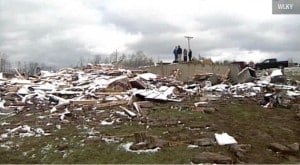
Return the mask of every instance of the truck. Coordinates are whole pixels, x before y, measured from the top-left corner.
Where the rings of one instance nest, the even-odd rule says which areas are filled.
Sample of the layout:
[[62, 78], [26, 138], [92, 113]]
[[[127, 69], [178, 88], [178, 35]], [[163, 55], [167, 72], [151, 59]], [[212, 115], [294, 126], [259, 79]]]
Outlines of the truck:
[[260, 63], [256, 63], [255, 65], [255, 69], [259, 70], [261, 69], [276, 68], [281, 68], [288, 67], [288, 61], [277, 61], [277, 59], [276, 58], [272, 58], [270, 59], [266, 59], [262, 62]]

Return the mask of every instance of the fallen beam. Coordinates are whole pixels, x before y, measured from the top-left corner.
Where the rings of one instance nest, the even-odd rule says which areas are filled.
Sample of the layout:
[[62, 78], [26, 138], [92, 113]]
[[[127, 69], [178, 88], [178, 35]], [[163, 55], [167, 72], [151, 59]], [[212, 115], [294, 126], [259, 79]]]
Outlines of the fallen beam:
[[116, 106], [124, 105], [128, 103], [128, 101], [111, 101], [113, 102], [99, 103], [94, 106], [97, 108], [104, 108]]
[[125, 113], [131, 117], [135, 117], [138, 115], [133, 112], [122, 106], [118, 106], [122, 109], [123, 109]]
[[93, 105], [97, 104], [97, 101], [95, 100], [72, 100], [71, 103], [73, 105]]

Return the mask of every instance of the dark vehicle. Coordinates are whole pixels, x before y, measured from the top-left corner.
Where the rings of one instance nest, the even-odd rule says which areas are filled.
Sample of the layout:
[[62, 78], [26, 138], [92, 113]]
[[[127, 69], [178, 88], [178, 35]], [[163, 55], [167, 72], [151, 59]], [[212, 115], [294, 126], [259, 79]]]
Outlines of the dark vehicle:
[[255, 65], [255, 69], [259, 70], [261, 69], [276, 68], [281, 68], [288, 67], [288, 61], [277, 61], [277, 59], [275, 58], [271, 58], [273, 59], [267, 59], [260, 63], [256, 63]]

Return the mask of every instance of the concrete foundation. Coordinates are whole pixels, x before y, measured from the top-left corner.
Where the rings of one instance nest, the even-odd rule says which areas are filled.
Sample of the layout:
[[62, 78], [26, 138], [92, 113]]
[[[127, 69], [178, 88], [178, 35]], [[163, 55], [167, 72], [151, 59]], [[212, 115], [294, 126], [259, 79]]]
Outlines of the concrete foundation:
[[201, 74], [212, 73], [221, 75], [225, 75], [228, 70], [230, 69], [230, 76], [232, 80], [232, 81], [237, 82], [237, 80], [236, 76], [239, 72], [240, 71], [238, 66], [233, 64], [214, 64], [210, 65], [198, 63], [173, 63], [171, 64], [160, 64], [156, 66], [154, 66], [144, 67], [143, 69], [148, 71], [149, 72], [157, 74], [163, 76], [175, 76], [177, 79], [185, 82], [193, 80], [193, 76], [196, 74]]

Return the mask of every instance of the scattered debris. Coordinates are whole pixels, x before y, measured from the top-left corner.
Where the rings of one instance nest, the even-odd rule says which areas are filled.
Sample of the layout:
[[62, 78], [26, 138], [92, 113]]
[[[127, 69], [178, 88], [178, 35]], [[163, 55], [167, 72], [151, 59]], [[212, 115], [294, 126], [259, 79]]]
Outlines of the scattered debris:
[[268, 148], [275, 152], [278, 152], [284, 154], [294, 154], [299, 152], [299, 143], [295, 142], [297, 143], [289, 144], [290, 145], [285, 145], [278, 143], [270, 143], [268, 146]]
[[131, 117], [135, 117], [138, 115], [133, 112], [122, 106], [119, 107], [124, 110], [124, 112], [130, 116]]
[[215, 140], [211, 138], [204, 138], [200, 139], [197, 139], [193, 141], [192, 140], [192, 145], [199, 146], [211, 146], [215, 144]]
[[[214, 144], [223, 145], [228, 145], [229, 151], [240, 160], [245, 161], [247, 153], [251, 151], [251, 144], [238, 144], [235, 138], [225, 133], [213, 133], [221, 130], [209, 125], [190, 127], [188, 119], [184, 119], [171, 116], [167, 118], [152, 118], [148, 115], [157, 109], [157, 105], [164, 106], [165, 110], [185, 112], [192, 111], [199, 111], [206, 114], [199, 113], [199, 118], [221, 114], [222, 109], [219, 105], [225, 105], [234, 101], [251, 101], [261, 105], [265, 108], [274, 109], [278, 107], [289, 108], [296, 106], [294, 114], [296, 118], [300, 120], [299, 100], [300, 96], [299, 85], [290, 83], [281, 70], [270, 70], [260, 75], [264, 70], [260, 72], [249, 67], [245, 68], [236, 75], [239, 84], [231, 82], [233, 72], [229, 69], [222, 75], [211, 73], [195, 73], [193, 82], [183, 82], [176, 79], [180, 71], [176, 69], [175, 76], [164, 77], [151, 73], [116, 68], [112, 65], [90, 65], [86, 69], [76, 69], [66, 68], [56, 72], [41, 71], [40, 74], [27, 78], [19, 73], [14, 78], [4, 78], [0, 73], [0, 124], [3, 128], [0, 137], [1, 147], [8, 149], [13, 148], [8, 142], [10, 138], [19, 137], [19, 138], [38, 137], [52, 135], [70, 125], [77, 125], [86, 127], [86, 125], [108, 129], [120, 129], [122, 123], [129, 127], [134, 124], [138, 124], [148, 131], [155, 127], [168, 129], [162, 138], [149, 135], [145, 132], [137, 132], [128, 136], [135, 139], [134, 142], [123, 143], [129, 139], [113, 135], [108, 132], [102, 133], [88, 130], [81, 142], [88, 143], [122, 143], [118, 146], [128, 152], [141, 153], [155, 153], [166, 147], [181, 144], [188, 145], [188, 148], [218, 147]], [[232, 158], [217, 153], [203, 152], [192, 159], [192, 163], [234, 163]], [[294, 154], [299, 152], [299, 143], [284, 145], [277, 143], [272, 143], [267, 147], [275, 152], [286, 154]], [[55, 146], [57, 150], [64, 152], [71, 149], [70, 145], [63, 141]], [[20, 116], [18, 123], [11, 123], [7, 119], [13, 116]], [[179, 128], [189, 133], [172, 133], [170, 128]], [[67, 152], [63, 156], [68, 157]], [[170, 136], [168, 140], [163, 139]], [[238, 138], [238, 133], [234, 133]]]
[[256, 73], [255, 70], [250, 67], [247, 67], [245, 68], [241, 71], [239, 72], [237, 76], [238, 80], [239, 83], [243, 83], [250, 82], [254, 81], [256, 77]]
[[[159, 151], [160, 149], [160, 147], [156, 147], [152, 149], [146, 149], [136, 150], [132, 150], [131, 147], [133, 144], [133, 142], [128, 142], [130, 143], [120, 144], [119, 148], [123, 149], [128, 152], [131, 152], [139, 154], [144, 153], [155, 153]], [[141, 145], [143, 144], [142, 142]]]
[[226, 133], [222, 133], [222, 134], [215, 133], [215, 137], [218, 144], [221, 145], [236, 144], [237, 144], [237, 142], [234, 138], [234, 137], [231, 136]]
[[230, 149], [239, 160], [245, 160], [246, 158], [246, 153], [249, 153], [251, 151], [252, 147], [250, 144], [234, 144], [230, 146]]
[[222, 155], [218, 153], [207, 152], [203, 152], [197, 155], [193, 158], [191, 159], [192, 163], [197, 164], [205, 164], [209, 163], [224, 164], [230, 164], [234, 163], [233, 159], [230, 157]]

